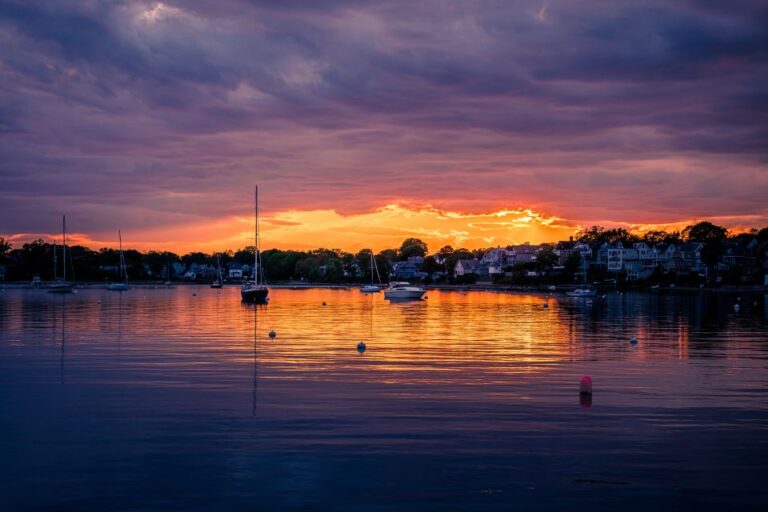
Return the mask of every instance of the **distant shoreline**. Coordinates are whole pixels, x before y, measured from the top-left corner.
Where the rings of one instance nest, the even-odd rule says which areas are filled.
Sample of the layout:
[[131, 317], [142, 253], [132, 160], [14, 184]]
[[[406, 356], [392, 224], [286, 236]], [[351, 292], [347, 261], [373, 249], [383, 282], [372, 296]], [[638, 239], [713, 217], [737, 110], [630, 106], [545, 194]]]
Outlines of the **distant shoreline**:
[[[437, 290], [445, 291], [472, 292], [547, 293], [559, 294], [589, 286], [576, 284], [560, 285], [542, 285], [530, 286], [484, 283], [473, 284], [437, 284], [423, 285], [428, 291]], [[726, 294], [734, 293], [751, 294], [768, 294], [768, 287], [758, 285], [713, 287], [692, 287], [680, 286], [651, 288], [647, 287], [637, 288], [618, 288], [612, 284], [598, 284], [597, 288], [605, 292], [616, 291], [676, 295], [707, 293], [715, 293]], [[327, 289], [348, 290], [360, 288], [361, 283], [309, 283], [277, 282], [268, 284], [270, 288], [279, 289], [307, 290], [312, 289]], [[168, 284], [155, 281], [136, 281], [128, 283], [132, 287], [143, 289], [150, 289], [182, 286], [183, 287], [191, 286], [208, 287], [210, 283], [201, 282], [175, 281]], [[28, 282], [0, 282], [0, 289], [36, 289], [45, 290], [45, 287], [34, 287]], [[75, 287], [83, 289], [106, 289], [107, 282], [76, 282]], [[240, 286], [241, 282], [230, 282], [223, 285], [228, 288]]]

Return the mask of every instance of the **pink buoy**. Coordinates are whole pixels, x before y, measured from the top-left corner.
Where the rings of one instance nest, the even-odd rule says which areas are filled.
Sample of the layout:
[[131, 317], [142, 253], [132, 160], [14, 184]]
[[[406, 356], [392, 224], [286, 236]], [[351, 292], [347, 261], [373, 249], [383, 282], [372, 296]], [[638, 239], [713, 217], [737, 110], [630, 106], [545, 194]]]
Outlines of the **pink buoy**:
[[580, 384], [580, 394], [585, 395], [592, 395], [592, 378], [587, 375], [581, 377]]

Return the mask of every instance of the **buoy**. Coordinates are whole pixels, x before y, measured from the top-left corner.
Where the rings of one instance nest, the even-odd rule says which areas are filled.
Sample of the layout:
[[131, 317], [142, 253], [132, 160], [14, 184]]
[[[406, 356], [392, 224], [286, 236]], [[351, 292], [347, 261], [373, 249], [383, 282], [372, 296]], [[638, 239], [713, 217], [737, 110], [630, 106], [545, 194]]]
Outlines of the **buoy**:
[[323, 302], [322, 305], [325, 306], [326, 306], [326, 302]]
[[357, 346], [357, 351], [362, 354], [366, 349], [367, 348], [365, 343], [362, 341], [360, 341]]
[[587, 375], [583, 375], [580, 380], [579, 390], [581, 395], [592, 395], [592, 378]]
[[269, 338], [273, 339], [276, 338], [276, 332], [273, 330], [271, 330], [268, 334]]
[[741, 297], [739, 297], [741, 296], [737, 297], [737, 301], [741, 302], [739, 301], [741, 301]]
[[740, 308], [739, 304], [735, 304], [733, 307], [734, 311], [737, 312], [741, 309]]
[[637, 337], [632, 337], [630, 338], [630, 342], [632, 345], [636, 345], [638, 342], [638, 341]]
[[192, 296], [196, 296], [198, 294], [194, 293], [193, 292]]
[[546, 309], [548, 309], [549, 305], [545, 303], [544, 305], [543, 303], [543, 308]]

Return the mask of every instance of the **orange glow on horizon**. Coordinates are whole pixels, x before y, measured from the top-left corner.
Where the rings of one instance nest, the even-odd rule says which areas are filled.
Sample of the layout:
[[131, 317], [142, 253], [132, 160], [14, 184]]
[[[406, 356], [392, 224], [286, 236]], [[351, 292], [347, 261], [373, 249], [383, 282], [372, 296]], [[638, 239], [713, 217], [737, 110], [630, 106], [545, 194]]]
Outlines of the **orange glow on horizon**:
[[[624, 223], [606, 220], [584, 221], [569, 220], [539, 212], [531, 208], [504, 209], [478, 213], [443, 210], [428, 205], [420, 207], [391, 204], [367, 212], [343, 214], [331, 209], [278, 211], [262, 215], [260, 221], [262, 250], [272, 248], [302, 250], [333, 248], [353, 252], [372, 247], [376, 252], [389, 248], [398, 248], [404, 239], [414, 237], [424, 240], [432, 253], [444, 245], [474, 249], [519, 244], [527, 242], [534, 244], [566, 240], [585, 227], [596, 224], [606, 227], [621, 227], [638, 234], [651, 230], [676, 231], [703, 218], [666, 223], [642, 224]], [[196, 251], [215, 252], [239, 249], [253, 244], [253, 218], [245, 215], [202, 221], [197, 220], [181, 225], [166, 225], [134, 232], [123, 228], [123, 247], [142, 251], [165, 250], [181, 253]], [[69, 245], [82, 245], [95, 249], [118, 246], [117, 233], [83, 233], [76, 231], [76, 225], [69, 224], [75, 229], [68, 236]], [[765, 218], [755, 217], [722, 217], [706, 219], [727, 226], [734, 232], [742, 232], [765, 223]], [[61, 233], [17, 233], [3, 236], [16, 247], [38, 238], [61, 243]]]

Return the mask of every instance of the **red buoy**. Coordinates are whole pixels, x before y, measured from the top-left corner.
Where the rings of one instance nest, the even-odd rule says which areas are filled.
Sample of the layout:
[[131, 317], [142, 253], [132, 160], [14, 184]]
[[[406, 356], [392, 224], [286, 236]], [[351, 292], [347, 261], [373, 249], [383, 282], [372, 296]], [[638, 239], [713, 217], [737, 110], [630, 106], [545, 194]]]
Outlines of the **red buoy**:
[[585, 395], [592, 395], [592, 378], [587, 375], [583, 375], [580, 381], [580, 394]]

